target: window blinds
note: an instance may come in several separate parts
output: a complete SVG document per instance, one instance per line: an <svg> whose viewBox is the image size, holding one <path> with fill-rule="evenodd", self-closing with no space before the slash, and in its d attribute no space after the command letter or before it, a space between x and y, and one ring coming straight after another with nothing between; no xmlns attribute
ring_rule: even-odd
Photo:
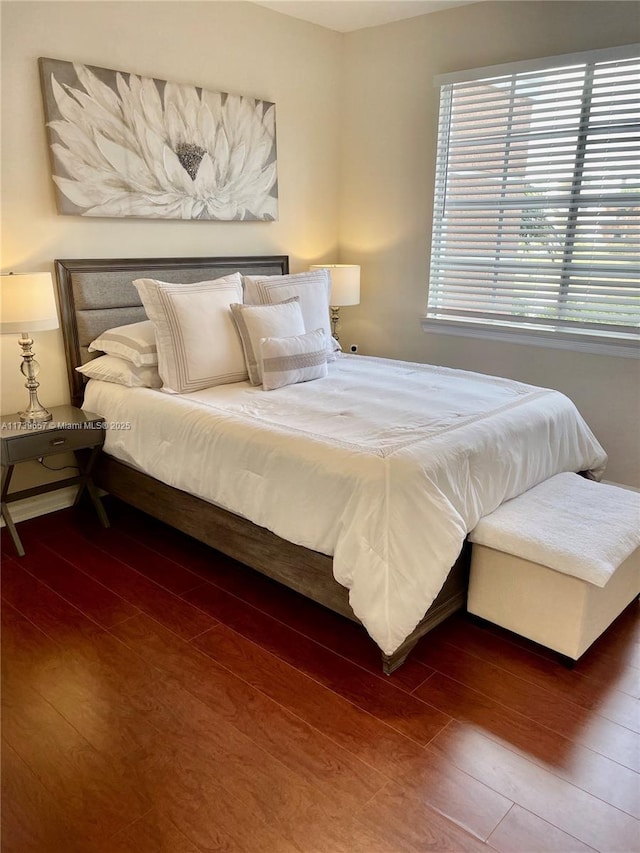
<svg viewBox="0 0 640 853"><path fill-rule="evenodd" d="M558 66L509 71L442 84L441 91L428 313L427 318L596 335L633 340L640 325L640 51L627 51L617 57L560 60Z"/></svg>

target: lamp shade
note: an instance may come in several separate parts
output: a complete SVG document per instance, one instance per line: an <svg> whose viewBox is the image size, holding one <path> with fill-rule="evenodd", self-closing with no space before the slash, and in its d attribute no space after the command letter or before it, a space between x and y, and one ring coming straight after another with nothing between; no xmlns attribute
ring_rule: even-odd
<svg viewBox="0 0 640 853"><path fill-rule="evenodd" d="M51 273L43 273L2 275L0 282L0 334L9 334L56 329L59 324Z"/></svg>
<svg viewBox="0 0 640 853"><path fill-rule="evenodd" d="M355 305L360 303L360 265L326 264L324 265L311 265L310 270L323 269L328 269L331 275L332 287L330 301L330 305L335 307Z"/></svg>

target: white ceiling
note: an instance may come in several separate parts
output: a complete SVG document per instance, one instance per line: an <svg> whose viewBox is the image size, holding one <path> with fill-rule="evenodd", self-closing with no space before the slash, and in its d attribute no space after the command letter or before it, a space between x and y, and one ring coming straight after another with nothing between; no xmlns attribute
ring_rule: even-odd
<svg viewBox="0 0 640 853"><path fill-rule="evenodd" d="M257 4L288 15L340 32L347 32L409 18L452 7L466 5L479 0L254 0Z"/></svg>

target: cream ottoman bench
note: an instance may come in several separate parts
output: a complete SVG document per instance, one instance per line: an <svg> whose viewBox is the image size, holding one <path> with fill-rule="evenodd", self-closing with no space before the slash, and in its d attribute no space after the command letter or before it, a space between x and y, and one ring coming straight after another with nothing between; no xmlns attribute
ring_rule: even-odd
<svg viewBox="0 0 640 853"><path fill-rule="evenodd" d="M576 474L567 473L554 476L516 498L504 503L493 513L483 518L468 536L473 544L468 602L469 612L532 640L576 661L640 592L640 493L588 480Z"/></svg>

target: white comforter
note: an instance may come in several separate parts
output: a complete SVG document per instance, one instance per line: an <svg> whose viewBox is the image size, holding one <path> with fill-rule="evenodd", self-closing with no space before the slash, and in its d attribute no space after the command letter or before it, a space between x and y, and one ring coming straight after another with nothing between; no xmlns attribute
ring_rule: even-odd
<svg viewBox="0 0 640 853"><path fill-rule="evenodd" d="M502 503L561 471L590 470L601 477L607 457L571 401L560 393L494 377L426 365L347 355L329 366L329 377L268 392L241 382L178 397L147 389L133 389L90 380L83 405L109 422L130 422L131 430L108 429L104 450L170 485L195 494L243 516L290 541L333 556L334 578L350 590L350 605L381 649L391 655L418 623L438 593L470 529Z"/></svg>

